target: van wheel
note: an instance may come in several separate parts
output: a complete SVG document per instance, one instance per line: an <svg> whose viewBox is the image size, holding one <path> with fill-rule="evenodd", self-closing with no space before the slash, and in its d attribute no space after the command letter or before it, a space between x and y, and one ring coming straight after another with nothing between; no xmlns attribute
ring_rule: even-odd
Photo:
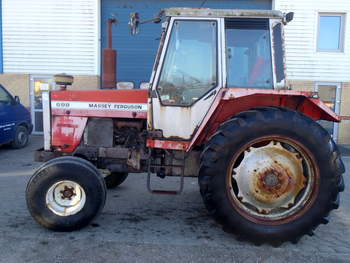
<svg viewBox="0 0 350 263"><path fill-rule="evenodd" d="M28 143L29 141L29 133L27 128L23 126L17 126L16 128L14 140L12 141L11 146L16 149L24 148Z"/></svg>
<svg viewBox="0 0 350 263"><path fill-rule="evenodd" d="M40 224L46 228L57 231L71 231L79 229L89 224L102 210L104 206L106 198L106 188L104 180L97 169L86 161L80 158L74 157L60 157L46 163L37 170L31 178L27 186L26 193L26 198L28 209L35 220Z"/></svg>
<svg viewBox="0 0 350 263"><path fill-rule="evenodd" d="M342 175L345 170L337 147L329 134L317 123L308 117L297 112L281 108L267 107L246 111L225 122L211 138L202 154L199 175L199 182L202 198L210 214L223 226L224 230L234 233L241 239L250 241L256 244L267 243L274 245L287 241L296 242L305 234L313 235L313 231L319 224L328 222L327 217L331 210L338 208L339 202L339 192L343 191L344 187Z"/></svg>

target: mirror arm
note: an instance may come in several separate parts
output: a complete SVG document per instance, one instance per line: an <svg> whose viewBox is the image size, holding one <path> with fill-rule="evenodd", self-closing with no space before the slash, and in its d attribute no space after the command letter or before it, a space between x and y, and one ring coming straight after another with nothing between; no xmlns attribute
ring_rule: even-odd
<svg viewBox="0 0 350 263"><path fill-rule="evenodd" d="M129 24L131 28L131 34L134 35L138 34L139 30L138 29L139 25L149 23L149 22L160 23L162 19L162 17L165 12L166 11L162 10L157 14L157 16L151 19L143 21L140 21L139 13L131 13L130 16L130 20Z"/></svg>

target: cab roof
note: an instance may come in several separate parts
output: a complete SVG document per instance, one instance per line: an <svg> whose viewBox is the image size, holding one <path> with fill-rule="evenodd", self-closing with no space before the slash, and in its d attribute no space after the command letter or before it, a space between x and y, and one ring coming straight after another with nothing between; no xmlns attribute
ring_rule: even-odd
<svg viewBox="0 0 350 263"><path fill-rule="evenodd" d="M239 9L220 9L198 8L170 8L165 10L165 15L172 17L180 16L193 17L233 17L256 18L272 18L283 19L284 17L283 13L279 11L275 10L255 10L249 9L251 10Z"/></svg>

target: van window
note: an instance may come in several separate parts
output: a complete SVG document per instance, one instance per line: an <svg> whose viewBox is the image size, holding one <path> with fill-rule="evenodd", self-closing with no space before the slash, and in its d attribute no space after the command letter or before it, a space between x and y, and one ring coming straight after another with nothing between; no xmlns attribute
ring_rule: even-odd
<svg viewBox="0 0 350 263"><path fill-rule="evenodd" d="M11 105L12 99L10 95L1 87L0 88L0 106L2 106Z"/></svg>

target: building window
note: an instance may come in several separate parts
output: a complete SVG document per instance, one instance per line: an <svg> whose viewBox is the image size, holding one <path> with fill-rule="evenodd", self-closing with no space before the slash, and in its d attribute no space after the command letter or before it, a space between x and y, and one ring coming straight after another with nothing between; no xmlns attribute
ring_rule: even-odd
<svg viewBox="0 0 350 263"><path fill-rule="evenodd" d="M339 83L329 83L319 82L321 83L316 83L315 87L315 91L319 93L319 98L332 110L337 114L341 113L340 112L340 108L341 88L341 84ZM331 121L320 120L322 121L318 121L328 132L333 138L337 143L338 131L339 126L338 123L330 122Z"/></svg>
<svg viewBox="0 0 350 263"><path fill-rule="evenodd" d="M345 14L330 14L320 13L319 16L318 39L317 46L317 50L319 51L342 52L344 45L344 30Z"/></svg>

